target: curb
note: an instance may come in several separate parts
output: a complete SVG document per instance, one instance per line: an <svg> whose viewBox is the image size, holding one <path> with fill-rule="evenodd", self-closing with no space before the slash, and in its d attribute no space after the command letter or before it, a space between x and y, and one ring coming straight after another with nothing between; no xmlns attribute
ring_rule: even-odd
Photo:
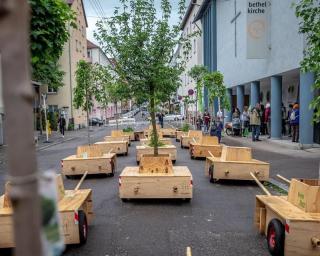
<svg viewBox="0 0 320 256"><path fill-rule="evenodd" d="M54 146L61 144L65 142L67 142L75 139L77 137L72 137L58 142L52 143L51 143L48 145L38 148L36 148L36 151L40 151Z"/></svg>

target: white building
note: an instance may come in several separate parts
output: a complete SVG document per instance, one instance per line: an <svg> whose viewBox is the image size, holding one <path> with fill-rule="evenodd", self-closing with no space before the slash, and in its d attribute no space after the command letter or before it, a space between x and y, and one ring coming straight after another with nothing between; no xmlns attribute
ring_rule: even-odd
<svg viewBox="0 0 320 256"><path fill-rule="evenodd" d="M184 72L181 76L182 86L177 90L177 95L182 97L187 96L190 89L195 90L196 85L192 78L188 76L188 72L190 71L193 66L203 64L203 48L202 35L192 38L191 44L192 48L188 56L183 56L183 51L182 47L178 46L177 55L186 60L186 68ZM201 30L201 22L195 23L193 22L200 6L203 0L198 0L194 1L191 0L188 7L185 15L181 24L182 36L185 37L193 33ZM188 109L189 115L194 116L196 109L195 104L190 104ZM186 114L186 109L182 102L181 107L181 114L184 115ZM195 100L196 98L196 93L191 97Z"/></svg>
<svg viewBox="0 0 320 256"><path fill-rule="evenodd" d="M91 42L91 41L87 40L87 55L88 59L87 61L92 64L99 64L106 67L108 66L112 66L113 65L112 60L107 57L100 47ZM102 120L113 118L116 112L116 108L118 110L118 113L121 113L121 102L119 102L117 108L116 107L115 104L111 103L108 104L107 108L102 107L97 101L94 101L94 105L91 112L90 116L92 117L96 117Z"/></svg>

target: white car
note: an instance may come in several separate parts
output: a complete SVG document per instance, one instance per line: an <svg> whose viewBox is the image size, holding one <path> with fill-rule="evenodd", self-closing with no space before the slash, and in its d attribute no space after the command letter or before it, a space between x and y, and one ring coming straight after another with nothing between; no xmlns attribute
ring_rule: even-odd
<svg viewBox="0 0 320 256"><path fill-rule="evenodd" d="M168 114L170 115L165 115L164 117L164 121L174 121L183 120L183 116L182 115Z"/></svg>

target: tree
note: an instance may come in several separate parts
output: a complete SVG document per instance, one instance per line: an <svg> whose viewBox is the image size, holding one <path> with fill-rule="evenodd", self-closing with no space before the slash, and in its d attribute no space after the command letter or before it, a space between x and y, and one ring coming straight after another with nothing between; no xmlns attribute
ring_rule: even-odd
<svg viewBox="0 0 320 256"><path fill-rule="evenodd" d="M304 34L306 42L306 47L304 50L304 58L301 63L301 68L303 72L313 72L315 75L315 82L314 87L315 91L320 89L320 0L300 0L295 6L295 12L297 17L300 18L299 29L300 33ZM315 122L320 122L320 95L314 97L314 99L309 106L315 110L314 119Z"/></svg>
<svg viewBox="0 0 320 256"><path fill-rule="evenodd" d="M203 112L203 93L202 95L203 87L203 79L204 75L208 73L208 71L206 67L202 65L194 65L196 66L192 67L188 74L196 83L196 89L197 93L196 100L196 120L198 116L198 100L199 102L201 112Z"/></svg>
<svg viewBox="0 0 320 256"><path fill-rule="evenodd" d="M215 98L219 99L218 100L218 111L221 112L221 108L224 109L230 109L230 103L227 97L227 89L225 85L224 84L224 78L222 74L218 71L214 71L206 74L203 77L203 85L207 87L208 88L209 98L210 102L213 103ZM216 108L215 111L217 111Z"/></svg>
<svg viewBox="0 0 320 256"><path fill-rule="evenodd" d="M80 60L77 65L76 76L76 81L77 85L74 89L74 104L75 108L79 109L81 108L86 112L87 118L88 140L89 145L90 143L89 112L93 105L94 96L96 93L96 87L94 83L93 76L93 70L92 65L83 60Z"/></svg>
<svg viewBox="0 0 320 256"><path fill-rule="evenodd" d="M32 79L36 81L54 88L57 88L63 85L62 81L63 81L64 72L59 68L59 60L63 52L64 45L69 40L69 31L68 26L72 27L76 27L75 20L76 15L75 14L68 5L65 0L28 0L32 11L30 41L31 39L31 53L32 57L31 61L32 67Z"/></svg>
<svg viewBox="0 0 320 256"><path fill-rule="evenodd" d="M185 55L190 51L190 38L195 35L189 34L186 38L180 37L180 24L172 27L169 24L172 9L169 0L161 0L160 8L162 12L160 18L157 14L153 0L121 0L122 9L116 7L113 17L99 21L97 24L98 30L95 36L105 53L116 60L114 70L118 77L117 81L128 88L131 96L140 102L144 100L149 102L149 106L153 130L153 134L156 142L158 142L158 137L156 129L156 115L157 99L161 102L167 99L166 95L174 93L181 84L179 77L184 69L184 61L178 62L175 66L169 65L174 47L180 42ZM179 0L179 13L181 22L185 9L185 1ZM156 143L153 154L158 155L158 144Z"/></svg>

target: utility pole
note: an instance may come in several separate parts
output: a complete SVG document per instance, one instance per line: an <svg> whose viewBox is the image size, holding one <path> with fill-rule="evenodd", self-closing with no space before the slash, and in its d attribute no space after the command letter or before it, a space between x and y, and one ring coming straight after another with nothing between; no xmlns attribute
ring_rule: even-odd
<svg viewBox="0 0 320 256"><path fill-rule="evenodd" d="M41 218L40 199L38 191L38 177L36 161L35 148L33 138L33 113L32 109L33 95L30 76L30 53L29 36L30 10L27 1L23 0L0 0L0 50L2 57L4 106L6 115L5 131L8 144L8 154L9 176L11 184L11 191L9 195L11 199L13 208L13 216L15 240L15 256L42 256L42 249L40 236L41 222Z"/></svg>

